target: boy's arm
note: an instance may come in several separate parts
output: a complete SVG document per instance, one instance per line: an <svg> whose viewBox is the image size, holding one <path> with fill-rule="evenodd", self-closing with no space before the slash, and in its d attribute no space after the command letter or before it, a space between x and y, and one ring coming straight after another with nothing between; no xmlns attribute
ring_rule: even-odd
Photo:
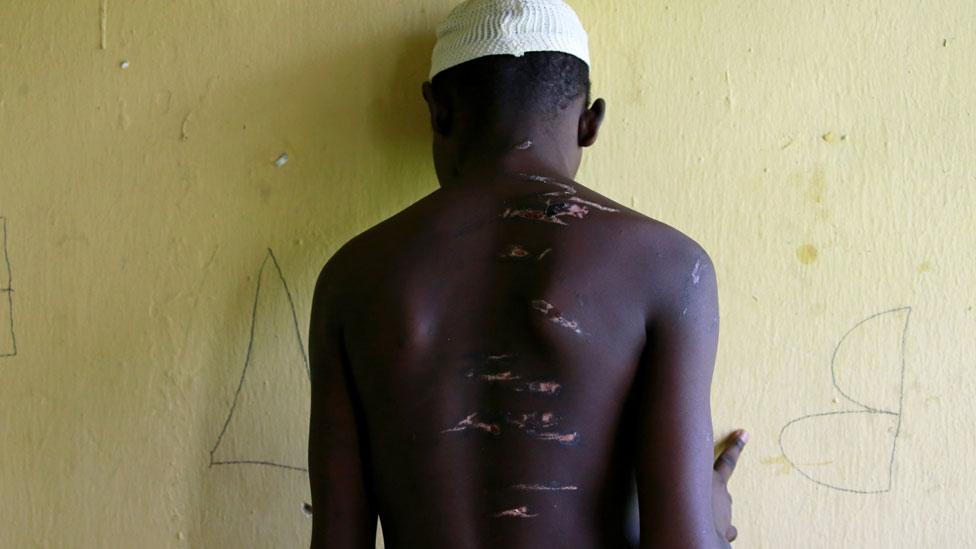
<svg viewBox="0 0 976 549"><path fill-rule="evenodd" d="M712 498L716 532L730 542L735 540L738 535L737 528L732 525L732 498L728 490L728 483L734 471L740 455L748 440L748 433L744 430L738 430L726 438L720 446L722 449L715 461L713 477L713 489Z"/></svg>
<svg viewBox="0 0 976 549"><path fill-rule="evenodd" d="M710 408L710 389L718 338L718 310L715 274L708 256L695 244L679 252L662 280L655 281L661 291L648 320L647 339L635 387L638 406L637 480L640 515L641 547L696 549L728 547L728 542L717 534L712 504L714 454Z"/></svg>
<svg viewBox="0 0 976 549"><path fill-rule="evenodd" d="M365 459L366 433L348 362L344 350L338 303L338 290L328 264L320 276L314 293L309 334L309 353L312 395L308 455L313 514L312 548L347 549L374 549L377 516L368 485L368 464Z"/></svg>

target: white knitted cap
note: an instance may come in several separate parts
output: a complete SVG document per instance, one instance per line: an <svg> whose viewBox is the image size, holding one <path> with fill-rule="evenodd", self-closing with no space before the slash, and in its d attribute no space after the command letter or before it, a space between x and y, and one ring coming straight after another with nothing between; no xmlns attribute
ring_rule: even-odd
<svg viewBox="0 0 976 549"><path fill-rule="evenodd" d="M467 0L455 8L437 29L437 42L433 51L430 79L443 70L481 57L493 55L513 55L521 58L526 52L546 51L556 51L570 54L590 65L587 33L573 9L562 0Z"/></svg>

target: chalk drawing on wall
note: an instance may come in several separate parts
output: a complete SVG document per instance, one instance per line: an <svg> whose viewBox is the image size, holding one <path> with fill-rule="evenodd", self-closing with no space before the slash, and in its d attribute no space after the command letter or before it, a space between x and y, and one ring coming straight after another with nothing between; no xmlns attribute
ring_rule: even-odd
<svg viewBox="0 0 976 549"><path fill-rule="evenodd" d="M210 454L210 466L252 465L307 472L306 443L308 430L310 385L308 357L303 342L293 299L282 270L272 250L268 249L258 272L248 340L243 368L226 418Z"/></svg>
<svg viewBox="0 0 976 549"><path fill-rule="evenodd" d="M6 218L0 216L0 358L17 356L17 347L14 326L12 273L7 246L7 225Z"/></svg>
<svg viewBox="0 0 976 549"><path fill-rule="evenodd" d="M792 420L783 427L779 435L780 448L788 463L805 478L819 485L838 491L859 494L879 494L891 491L894 472L896 449L902 423L905 362L905 343L912 307L904 307L876 314L858 323L841 338L830 361L833 386L852 409L811 414Z"/></svg>

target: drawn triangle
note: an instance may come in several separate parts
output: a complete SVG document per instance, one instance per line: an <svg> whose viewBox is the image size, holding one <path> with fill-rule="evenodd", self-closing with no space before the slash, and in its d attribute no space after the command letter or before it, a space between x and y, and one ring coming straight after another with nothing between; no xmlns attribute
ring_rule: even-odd
<svg viewBox="0 0 976 549"><path fill-rule="evenodd" d="M234 397L220 434L211 452L211 465L261 465L303 471L307 469L306 449L310 403L310 390L308 362L291 293L273 251L269 249L259 271L252 312L251 327L244 363Z"/></svg>

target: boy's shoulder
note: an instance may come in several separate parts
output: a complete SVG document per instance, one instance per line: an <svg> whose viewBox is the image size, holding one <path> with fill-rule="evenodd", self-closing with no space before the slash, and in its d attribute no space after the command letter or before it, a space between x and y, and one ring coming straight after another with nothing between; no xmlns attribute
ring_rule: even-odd
<svg viewBox="0 0 976 549"><path fill-rule="evenodd" d="M654 272L667 271L669 267L682 268L688 263L711 264L711 258L702 245L690 236L669 224L627 207L618 204L590 190L592 195L612 204L614 208L619 210L620 236L618 243L627 253L636 258L643 258L652 263Z"/></svg>

